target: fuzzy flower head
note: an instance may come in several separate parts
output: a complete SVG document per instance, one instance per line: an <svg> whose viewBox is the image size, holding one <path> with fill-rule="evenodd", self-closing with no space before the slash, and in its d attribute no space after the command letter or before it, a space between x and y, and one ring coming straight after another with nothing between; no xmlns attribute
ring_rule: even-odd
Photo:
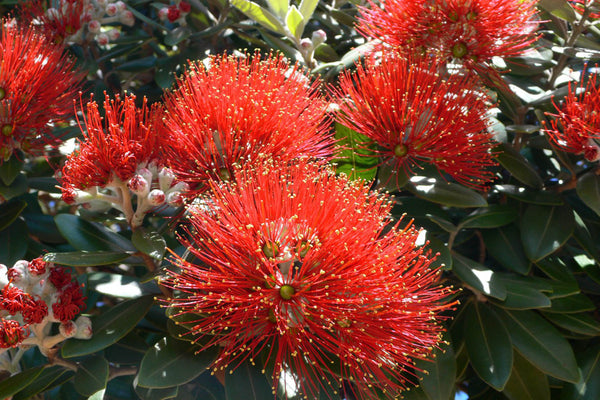
<svg viewBox="0 0 600 400"><path fill-rule="evenodd" d="M178 176L199 191L207 189L206 181L212 178L229 179L235 163L241 164L262 155L280 158L283 162L301 156L321 157L330 155L332 142L331 135L327 133L326 101L318 94L318 83L311 83L308 77L295 66L290 66L279 56L269 56L264 60L257 54L253 57L238 58L231 56L211 57L209 67L197 62L190 64L188 70L165 99L167 114L165 122L170 132L169 156L171 166Z"/></svg>
<svg viewBox="0 0 600 400"><path fill-rule="evenodd" d="M380 6L369 0L370 8L362 7L357 28L366 38L380 39L383 44L395 48L409 49L418 54L432 54L443 60L457 60L469 65L488 61L494 56L504 57L521 54L536 38L533 32L537 27L533 19L536 12L536 0L416 0L412 1L396 0L383 0Z"/></svg>
<svg viewBox="0 0 600 400"><path fill-rule="evenodd" d="M378 147L377 154L381 160L381 164L389 163L398 169L402 168L410 174L421 163L431 164L441 172L449 175L459 183L480 189L494 177L488 167L494 165L491 149L495 143L487 130L486 115L487 109L485 97L479 89L476 79L470 76L451 75L443 79L437 72L438 66L424 58L404 58L398 55L387 55L377 65L359 66L355 74L347 73L340 78L340 110L338 117L340 123L370 138Z"/></svg>
<svg viewBox="0 0 600 400"><path fill-rule="evenodd" d="M597 85L597 74L592 74L584 85L583 81L578 85L570 83L568 94L561 105L555 104L556 114L551 113L547 114L555 118L550 122L550 127L544 130L553 144L562 150L570 153L581 154L589 161L600 161L600 89Z"/></svg>
<svg viewBox="0 0 600 400"><path fill-rule="evenodd" d="M0 162L7 160L19 149L27 153L37 153L47 144L57 144L60 139L52 135L51 124L62 121L72 114L72 98L79 90L83 74L74 70L75 62L65 55L63 47L52 43L32 27L21 27L13 21L1 19L0 26Z"/></svg>
<svg viewBox="0 0 600 400"><path fill-rule="evenodd" d="M188 236L181 239L196 259L195 264L175 256L175 268L162 283L179 294L166 302L175 321L185 319L192 340L223 348L213 368L235 369L244 359L265 360L265 365L272 367L275 386L283 373L296 376L305 395L316 398L318 390L332 385L335 391L344 378L353 383L356 397L365 399L381 388L391 396L405 385L404 372L412 367L413 358L426 358L439 341L442 330L437 314L448 307L442 301L449 293L447 289L435 285L438 271L428 268L431 260L415 243L419 232L408 224L390 226L388 217L391 206L389 200L372 193L362 182L351 182L310 161L302 160L290 166L274 160L235 170L235 183L213 184L212 210L190 207Z"/></svg>

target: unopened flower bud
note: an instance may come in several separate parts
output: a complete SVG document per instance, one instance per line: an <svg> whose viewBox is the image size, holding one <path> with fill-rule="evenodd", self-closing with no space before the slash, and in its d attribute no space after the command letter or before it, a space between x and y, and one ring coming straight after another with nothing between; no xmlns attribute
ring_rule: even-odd
<svg viewBox="0 0 600 400"><path fill-rule="evenodd" d="M148 199L148 203L153 206L159 206L165 203L165 194L162 190L156 189L153 190L149 192L147 199Z"/></svg>
<svg viewBox="0 0 600 400"><path fill-rule="evenodd" d="M115 4L118 10L119 11L123 11L127 9L127 8L126 4L122 1L117 1Z"/></svg>
<svg viewBox="0 0 600 400"><path fill-rule="evenodd" d="M167 200L166 200L168 205L174 207L179 207L183 205L184 203L184 199L181 193L176 191L172 192L167 195Z"/></svg>
<svg viewBox="0 0 600 400"><path fill-rule="evenodd" d="M100 33L97 37L97 42L100 46L104 46L108 44L109 42L109 36L104 33Z"/></svg>
<svg viewBox="0 0 600 400"><path fill-rule="evenodd" d="M108 30L107 34L109 37L110 41L113 41L119 38L120 36L120 31L117 29L113 29L109 31Z"/></svg>
<svg viewBox="0 0 600 400"><path fill-rule="evenodd" d="M101 7L105 7L107 5L108 1L109 0L96 0L97 4Z"/></svg>
<svg viewBox="0 0 600 400"><path fill-rule="evenodd" d="M327 36L324 30L318 30L313 32L311 39L312 39L313 46L316 47L323 43L327 40Z"/></svg>
<svg viewBox="0 0 600 400"><path fill-rule="evenodd" d="M179 4L179 9L180 9L182 13L189 13L191 10L191 5L187 2L182 0Z"/></svg>
<svg viewBox="0 0 600 400"><path fill-rule="evenodd" d="M301 38L300 44L303 49L309 49L313 48L313 44L312 40L307 38L303 38L302 40Z"/></svg>
<svg viewBox="0 0 600 400"><path fill-rule="evenodd" d="M80 316L75 320L75 324L77 327L76 333L74 337L80 339L90 339L93 333L92 326L90 318L84 316Z"/></svg>
<svg viewBox="0 0 600 400"><path fill-rule="evenodd" d="M131 178L128 183L129 189L135 194L139 196L146 196L149 192L152 178L152 174L147 168L143 168L138 171L138 173Z"/></svg>
<svg viewBox="0 0 600 400"><path fill-rule="evenodd" d="M133 26L135 23L135 18L132 12L128 10L124 10L119 16L119 21L123 24L127 26Z"/></svg>
<svg viewBox="0 0 600 400"><path fill-rule="evenodd" d="M28 266L29 262L24 260L19 260L12 267L8 269L7 274L8 279L18 286L22 286L26 278Z"/></svg>
<svg viewBox="0 0 600 400"><path fill-rule="evenodd" d="M93 20L89 22L88 27L89 32L93 33L97 33L100 32L101 26L100 22L97 20Z"/></svg>
<svg viewBox="0 0 600 400"><path fill-rule="evenodd" d="M584 150L584 156L588 161L592 162L599 161L600 159L600 147L594 143L587 146Z"/></svg>
<svg viewBox="0 0 600 400"><path fill-rule="evenodd" d="M67 321L69 322L64 322L60 324L59 329L60 334L64 336L66 338L70 338L75 336L77 332L78 331L77 326L73 321Z"/></svg>
<svg viewBox="0 0 600 400"><path fill-rule="evenodd" d="M159 10L158 13L159 20L163 21L167 20L168 16L168 12L169 12L168 8L164 7Z"/></svg>
<svg viewBox="0 0 600 400"><path fill-rule="evenodd" d="M118 9L117 5L111 3L106 6L106 14L110 16L115 16L119 10Z"/></svg>
<svg viewBox="0 0 600 400"><path fill-rule="evenodd" d="M167 167L163 167L158 174L159 188L165 192L166 192L170 189L172 184L175 179L175 175L171 169Z"/></svg>

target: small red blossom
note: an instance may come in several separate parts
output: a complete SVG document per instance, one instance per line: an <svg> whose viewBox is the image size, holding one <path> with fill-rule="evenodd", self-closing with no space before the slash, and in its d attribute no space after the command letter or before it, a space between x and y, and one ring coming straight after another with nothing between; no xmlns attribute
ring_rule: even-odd
<svg viewBox="0 0 600 400"><path fill-rule="evenodd" d="M170 23L171 22L175 22L181 16L181 12L177 6L175 5L171 5L168 9L167 17Z"/></svg>
<svg viewBox="0 0 600 400"><path fill-rule="evenodd" d="M3 288L0 293L0 308L9 312L9 314L13 315L26 309L27 309L30 304L33 300L30 294L26 293L21 289L11 285L7 283Z"/></svg>
<svg viewBox="0 0 600 400"><path fill-rule="evenodd" d="M28 263L28 270L30 274L34 276L38 276L42 275L47 272L46 271L47 262L44 261L43 258L39 257L39 258L34 259Z"/></svg>
<svg viewBox="0 0 600 400"><path fill-rule="evenodd" d="M402 168L411 175L420 162L434 165L442 173L447 173L459 183L476 188L483 188L494 176L488 167L495 165L491 148L495 145L492 136L487 131L486 114L487 110L486 99L479 87L476 77L470 76L453 75L443 78L438 74L438 66L424 58L405 58L399 55L386 55L378 64L365 67L359 66L355 74L347 73L340 77L340 111L338 117L340 123L370 138L379 146L375 153L381 158L381 164L390 163L397 168Z"/></svg>
<svg viewBox="0 0 600 400"><path fill-rule="evenodd" d="M18 321L0 318L0 348L9 348L16 347L26 338L28 334L28 330L24 327L20 325Z"/></svg>
<svg viewBox="0 0 600 400"><path fill-rule="evenodd" d="M0 23L0 58L2 65L0 73L0 163L10 158L15 151L19 149L28 153L38 153L46 144L57 144L61 140L53 135L49 123L63 120L73 113L72 98L79 91L83 77L83 73L75 71L75 62L67 56L62 46L52 43L32 26L22 27L15 23L2 19Z"/></svg>
<svg viewBox="0 0 600 400"><path fill-rule="evenodd" d="M63 169L62 189L67 201L73 197L72 188L85 189L95 186L103 187L115 181L127 182L135 173L138 167L159 159L159 139L161 130L157 128L160 124L158 108L155 107L149 112L145 96L141 108L135 106L135 95L126 95L122 101L118 94L114 100L105 95L104 105L105 117L101 117L97 102L93 101L87 102L87 113L84 118L85 128L81 127L85 139L79 143L80 149L69 156Z"/></svg>
<svg viewBox="0 0 600 400"><path fill-rule="evenodd" d="M22 312L23 319L26 324L36 324L41 322L48 314L48 307L45 301L38 299L36 300L32 299L27 305L21 312Z"/></svg>
<svg viewBox="0 0 600 400"><path fill-rule="evenodd" d="M49 280L59 292L61 290L71 282L71 276L64 267L56 266L50 270Z"/></svg>
<svg viewBox="0 0 600 400"><path fill-rule="evenodd" d="M64 287L60 293L56 302L52 304L52 310L55 317L62 322L65 323L72 320L79 312L85 308L84 298L81 292L81 290L77 282L73 282Z"/></svg>
<svg viewBox="0 0 600 400"><path fill-rule="evenodd" d="M416 0L412 1L396 0L382 0L381 6L369 0L370 8L362 6L357 29L366 37L379 39L388 46L433 54L442 60L459 59L467 65L490 60L494 56L504 57L521 54L536 38L534 32L538 24L534 19L537 1L533 0Z"/></svg>
<svg viewBox="0 0 600 400"><path fill-rule="evenodd" d="M238 58L231 56L212 57L209 68L198 62L190 63L188 70L165 99L167 112L165 123L170 133L168 151L172 169L195 190L204 190L208 179L230 179L234 163L243 163L262 155L276 157L285 162L299 156L328 157L331 153L332 138L327 129L326 103L318 91L318 82L311 83L308 77L295 66L290 66L280 57L271 55L264 60L257 53L254 57Z"/></svg>
<svg viewBox="0 0 600 400"><path fill-rule="evenodd" d="M585 85L583 81L578 85L569 83L568 94L561 105L554 103L557 113L548 113L549 116L555 117L544 131L554 145L564 151L576 154L583 154L588 161L599 161L600 125L600 89L597 85L597 74L592 74Z"/></svg>
<svg viewBox="0 0 600 400"><path fill-rule="evenodd" d="M442 328L436 315L450 306L441 302L449 293L447 289L436 285L438 271L429 268L431 260L415 243L419 232L411 226L390 226L387 220L391 205L388 199L372 193L363 182L351 182L305 159L291 167L275 161L248 166L235 171L236 182L212 186L214 207L210 210L191 207L189 235L181 239L200 263L194 264L178 257L174 260L179 272L171 272L163 284L183 294L180 298L172 298L166 303L176 311L175 318L184 316L191 328L189 335L209 346L216 345L223 348L213 367L234 368L245 359L258 360L262 353L274 368L273 377L276 386L281 374L288 369L305 380L302 389L312 399L320 387L338 384L322 377L338 374L352 382L360 399L371 398L376 388L382 388L391 397L406 384L402 374L412 367L414 358L427 358L440 339Z"/></svg>
<svg viewBox="0 0 600 400"><path fill-rule="evenodd" d="M179 4L179 9L184 13L189 13L191 10L191 5L187 2L182 0Z"/></svg>
<svg viewBox="0 0 600 400"><path fill-rule="evenodd" d="M22 3L19 8L19 13L24 23L30 23L35 20L39 30L55 43L62 43L70 37L76 34L82 29L85 22L86 16L85 8L86 2L81 0L59 0L58 2L45 0L35 0Z"/></svg>

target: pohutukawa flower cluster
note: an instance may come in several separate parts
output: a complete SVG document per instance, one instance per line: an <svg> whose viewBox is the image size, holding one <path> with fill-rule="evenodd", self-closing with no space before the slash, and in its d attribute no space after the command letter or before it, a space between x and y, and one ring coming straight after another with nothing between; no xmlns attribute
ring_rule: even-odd
<svg viewBox="0 0 600 400"><path fill-rule="evenodd" d="M17 368L22 353L7 353L7 349L37 346L42 354L47 355L49 351L59 343L69 338L89 339L92 335L92 328L89 318L77 315L85 308L84 298L79 285L65 268L44 261L41 257L30 261L20 260L10 268L0 263L0 368L12 372ZM53 323L60 323L58 333L52 334Z"/></svg>
<svg viewBox="0 0 600 400"><path fill-rule="evenodd" d="M391 226L388 217L391 206L389 199L370 192L363 182L352 182L320 164L302 158L292 165L271 160L235 169L235 183L212 183L212 210L190 207L188 235L181 239L198 261L193 263L179 257L174 260L176 267L162 283L176 291L178 295L166 302L174 318L185 317L190 340L223 347L214 368L233 369L245 359L256 360L263 355L274 369L272 374L275 383L287 372L294 374L306 396L315 396L320 387L330 386L338 390L342 378L352 382L356 396L367 399L377 387L393 397L406 383L403 374L412 368L413 359L426 357L438 342L442 331L440 313L451 306L442 301L450 294L449 289L435 284L439 271L430 268L431 256L416 244L419 232L403 220Z"/></svg>
<svg viewBox="0 0 600 400"><path fill-rule="evenodd" d="M2 63L0 70L0 163L9 159L18 150L28 153L38 153L48 144L57 144L60 140L52 135L51 125L64 120L73 114L72 100L79 89L83 74L75 70L75 62L64 54L64 48L51 42L33 27L20 26L16 21L1 19L0 24L0 59Z"/></svg>
<svg viewBox="0 0 600 400"><path fill-rule="evenodd" d="M178 0L173 4L168 7L164 7L160 9L158 13L159 19L163 21L167 21L167 20L171 23L176 23L182 26L187 25L186 16L190 13L191 9L191 5L187 2L183 0Z"/></svg>

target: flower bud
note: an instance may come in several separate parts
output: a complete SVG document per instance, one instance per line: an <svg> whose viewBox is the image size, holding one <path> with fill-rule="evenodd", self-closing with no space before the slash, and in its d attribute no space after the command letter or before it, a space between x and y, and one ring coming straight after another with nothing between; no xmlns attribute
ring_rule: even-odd
<svg viewBox="0 0 600 400"><path fill-rule="evenodd" d="M593 144L589 144L584 150L584 156L588 161L592 162L599 161L600 159L600 147L594 143Z"/></svg>
<svg viewBox="0 0 600 400"><path fill-rule="evenodd" d="M127 8L126 4L122 1L117 1L115 4L118 10L119 11L121 12L127 9Z"/></svg>
<svg viewBox="0 0 600 400"><path fill-rule="evenodd" d="M168 8L168 12L167 17L170 22L175 22L181 16L181 12L180 11L176 6L173 5Z"/></svg>
<svg viewBox="0 0 600 400"><path fill-rule="evenodd" d="M144 168L137 172L139 173L135 175L129 180L128 185L129 189L135 194L139 196L146 196L150 190L151 178L147 180L148 174L144 172L146 171L150 172Z"/></svg>
<svg viewBox="0 0 600 400"><path fill-rule="evenodd" d="M313 46L316 47L323 43L327 40L327 36L324 30L318 30L313 32L311 39L312 39Z"/></svg>
<svg viewBox="0 0 600 400"><path fill-rule="evenodd" d="M28 266L29 262L24 260L19 260L12 267L7 270L7 276L10 281L17 286L21 287L24 286L28 272Z"/></svg>
<svg viewBox="0 0 600 400"><path fill-rule="evenodd" d="M303 38L302 40L301 38L300 44L303 49L309 49L313 48L313 44L312 40L307 38Z"/></svg>
<svg viewBox="0 0 600 400"><path fill-rule="evenodd" d="M123 24L127 26L133 26L135 23L135 18L132 12L128 10L124 10L119 16L119 21Z"/></svg>
<svg viewBox="0 0 600 400"><path fill-rule="evenodd" d="M156 189L153 190L149 192L147 199L148 199L148 203L153 206L159 206L165 203L165 194L162 190Z"/></svg>
<svg viewBox="0 0 600 400"><path fill-rule="evenodd" d="M168 8L164 7L159 10L158 13L159 20L163 21L167 20L168 16L168 12L169 12Z"/></svg>
<svg viewBox="0 0 600 400"><path fill-rule="evenodd" d="M183 205L184 203L184 199L181 193L176 191L168 194L166 200L168 205L174 207L179 207Z"/></svg>
<svg viewBox="0 0 600 400"><path fill-rule="evenodd" d="M75 336L77 332L78 331L77 326L73 321L68 321L60 324L59 329L60 334L66 338L70 338Z"/></svg>
<svg viewBox="0 0 600 400"><path fill-rule="evenodd" d="M109 31L108 30L107 34L109 37L110 41L113 41L119 38L120 36L120 31L117 29L113 29Z"/></svg>
<svg viewBox="0 0 600 400"><path fill-rule="evenodd" d="M74 337L78 339L90 339L93 333L92 326L90 318L84 316L80 316L75 320L75 324L77 327L76 333Z"/></svg>
<svg viewBox="0 0 600 400"><path fill-rule="evenodd" d="M88 27L89 32L93 33L97 33L100 32L101 26L100 22L97 20L93 20L89 22Z"/></svg>
<svg viewBox="0 0 600 400"><path fill-rule="evenodd" d="M110 16L115 16L119 10L118 9L117 5L111 3L106 6L106 14Z"/></svg>
<svg viewBox="0 0 600 400"><path fill-rule="evenodd" d="M162 191L166 192L170 189L172 184L175 179L175 175L171 169L167 167L163 167L158 174L159 187Z"/></svg>
<svg viewBox="0 0 600 400"><path fill-rule="evenodd" d="M109 42L109 37L104 33L100 33L97 37L97 42L100 46L104 46L108 44Z"/></svg>
<svg viewBox="0 0 600 400"><path fill-rule="evenodd" d="M191 10L191 5L187 2L182 0L179 4L179 9L180 9L182 13L189 13Z"/></svg>

